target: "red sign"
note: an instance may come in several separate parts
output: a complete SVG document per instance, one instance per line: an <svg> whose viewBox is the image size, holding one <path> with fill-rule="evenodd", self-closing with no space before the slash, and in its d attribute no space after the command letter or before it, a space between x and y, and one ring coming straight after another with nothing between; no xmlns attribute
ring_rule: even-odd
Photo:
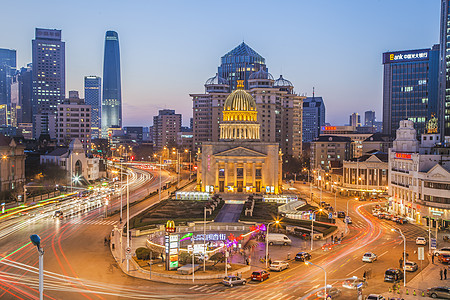
<svg viewBox="0 0 450 300"><path fill-rule="evenodd" d="M411 159L411 154L401 153L395 153L395 158L402 159Z"/></svg>
<svg viewBox="0 0 450 300"><path fill-rule="evenodd" d="M332 131L336 130L337 127L335 126L323 126L322 129L322 131Z"/></svg>

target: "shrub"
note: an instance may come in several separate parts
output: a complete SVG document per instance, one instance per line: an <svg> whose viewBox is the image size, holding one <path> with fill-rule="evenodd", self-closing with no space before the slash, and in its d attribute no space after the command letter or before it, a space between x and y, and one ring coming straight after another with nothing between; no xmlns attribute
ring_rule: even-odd
<svg viewBox="0 0 450 300"><path fill-rule="evenodd" d="M151 251L150 249L143 247L139 247L141 248L137 248L135 252L136 254L137 259L144 260L148 260L150 259L150 255Z"/></svg>

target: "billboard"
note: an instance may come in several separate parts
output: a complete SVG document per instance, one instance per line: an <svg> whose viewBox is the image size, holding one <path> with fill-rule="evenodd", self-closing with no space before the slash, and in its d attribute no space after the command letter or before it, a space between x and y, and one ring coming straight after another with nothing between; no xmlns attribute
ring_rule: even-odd
<svg viewBox="0 0 450 300"><path fill-rule="evenodd" d="M430 49L421 49L417 50L401 51L393 52L389 52L383 53L383 64L399 63L415 61L425 61L429 59L429 53Z"/></svg>

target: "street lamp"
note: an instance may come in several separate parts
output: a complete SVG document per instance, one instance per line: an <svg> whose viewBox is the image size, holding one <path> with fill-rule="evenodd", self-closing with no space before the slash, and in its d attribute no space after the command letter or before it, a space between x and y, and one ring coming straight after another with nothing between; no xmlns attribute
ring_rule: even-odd
<svg viewBox="0 0 450 300"><path fill-rule="evenodd" d="M334 206L336 212L337 206L337 201L336 203L337 194L337 185L336 187L337 183L338 182L334 182L335 196L335 208Z"/></svg>
<svg viewBox="0 0 450 300"><path fill-rule="evenodd" d="M310 170L305 168L303 168L303 171L307 171L308 173L308 180L310 188L310 199L312 203L312 184L310 178Z"/></svg>
<svg viewBox="0 0 450 300"><path fill-rule="evenodd" d="M191 169L192 171L191 164L191 150L185 149L185 153L189 152L189 182L191 179Z"/></svg>
<svg viewBox="0 0 450 300"><path fill-rule="evenodd" d="M266 233L266 251L265 264L267 269L268 259L268 250L269 250L268 246L268 242L269 228L271 224L279 224L280 222L281 221L277 220L276 221L268 223Z"/></svg>
<svg viewBox="0 0 450 300"><path fill-rule="evenodd" d="M40 300L43 300L43 259L44 251L42 247L40 245L41 239L38 235L34 234L30 236L30 238L31 242L36 246L38 251L39 257L39 290Z"/></svg>
<svg viewBox="0 0 450 300"><path fill-rule="evenodd" d="M404 235L400 229L396 228L394 228L390 229L394 232L396 232L400 233L403 239L404 248L403 255L403 268L404 278L403 277L404 284L404 288L406 285L406 270L405 266L406 260L406 239Z"/></svg>
<svg viewBox="0 0 450 300"><path fill-rule="evenodd" d="M322 267L309 261L305 260L305 264L308 265L312 265L317 267L323 270L325 275L325 281L324 290L324 294L323 298L326 299L327 299L327 274L326 270Z"/></svg>

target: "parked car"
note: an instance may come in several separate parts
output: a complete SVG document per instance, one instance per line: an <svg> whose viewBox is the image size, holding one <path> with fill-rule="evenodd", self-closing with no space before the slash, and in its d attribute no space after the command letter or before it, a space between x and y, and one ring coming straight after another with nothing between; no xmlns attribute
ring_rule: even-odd
<svg viewBox="0 0 450 300"><path fill-rule="evenodd" d="M284 261L273 261L270 266L270 270L277 271L281 271L285 269L289 268L289 263L288 263Z"/></svg>
<svg viewBox="0 0 450 300"><path fill-rule="evenodd" d="M413 272L417 270L418 268L418 267L417 263L416 263L412 261L406 261L405 264L405 270L409 272Z"/></svg>
<svg viewBox="0 0 450 300"><path fill-rule="evenodd" d="M251 280L262 281L263 281L269 278L270 274L270 273L264 270L259 270L261 271L256 271L252 272L251 276Z"/></svg>
<svg viewBox="0 0 450 300"><path fill-rule="evenodd" d="M398 269L389 269L385 271L384 281L391 282L393 282L398 281L403 279L403 274L402 270Z"/></svg>
<svg viewBox="0 0 450 300"><path fill-rule="evenodd" d="M223 285L232 287L236 285L244 285L247 283L246 280L240 277L236 276L227 276L226 278L225 276L222 282Z"/></svg>
<svg viewBox="0 0 450 300"><path fill-rule="evenodd" d="M381 295L371 294L367 296L366 300L386 300L386 298Z"/></svg>
<svg viewBox="0 0 450 300"><path fill-rule="evenodd" d="M442 263L450 263L450 254L447 254L443 253L438 256L438 260Z"/></svg>
<svg viewBox="0 0 450 300"><path fill-rule="evenodd" d="M355 276L354 277L344 280L342 284L343 287L349 289L356 289L359 287L357 286L365 287L367 286L367 282L363 279L360 279Z"/></svg>
<svg viewBox="0 0 450 300"><path fill-rule="evenodd" d="M291 245L292 241L284 234L270 233L268 235L268 244L270 245L274 245L278 244L279 245L283 245L288 246L286 245Z"/></svg>
<svg viewBox="0 0 450 300"><path fill-rule="evenodd" d="M302 261L309 260L311 259L311 255L309 253L305 252L300 252L296 254L295 259L297 261Z"/></svg>
<svg viewBox="0 0 450 300"><path fill-rule="evenodd" d="M338 211L337 213L337 217L340 218L345 218L346 215L344 211Z"/></svg>
<svg viewBox="0 0 450 300"><path fill-rule="evenodd" d="M423 237L417 237L416 240L416 245L425 245L427 244L427 240Z"/></svg>
<svg viewBox="0 0 450 300"><path fill-rule="evenodd" d="M362 260L363 262L367 262L371 263L377 260L377 256L373 253L372 252L368 252L363 255Z"/></svg>
<svg viewBox="0 0 450 300"><path fill-rule="evenodd" d="M448 287L432 287L434 288L427 289L427 296L432 297L430 298L435 298L450 299L450 288Z"/></svg>
<svg viewBox="0 0 450 300"><path fill-rule="evenodd" d="M341 294L341 290L338 289L334 287L328 286L327 285L326 291L326 295L327 295L326 299L333 299L338 298ZM324 297L324 289L322 289L316 293L316 296L321 299L325 298Z"/></svg>
<svg viewBox="0 0 450 300"><path fill-rule="evenodd" d="M59 210L57 210L56 212L55 210L53 217L56 218L63 216L63 212Z"/></svg>
<svg viewBox="0 0 450 300"><path fill-rule="evenodd" d="M450 247L444 247L446 248L442 248L438 250L434 250L433 254L436 256L439 256L441 254L450 254Z"/></svg>

